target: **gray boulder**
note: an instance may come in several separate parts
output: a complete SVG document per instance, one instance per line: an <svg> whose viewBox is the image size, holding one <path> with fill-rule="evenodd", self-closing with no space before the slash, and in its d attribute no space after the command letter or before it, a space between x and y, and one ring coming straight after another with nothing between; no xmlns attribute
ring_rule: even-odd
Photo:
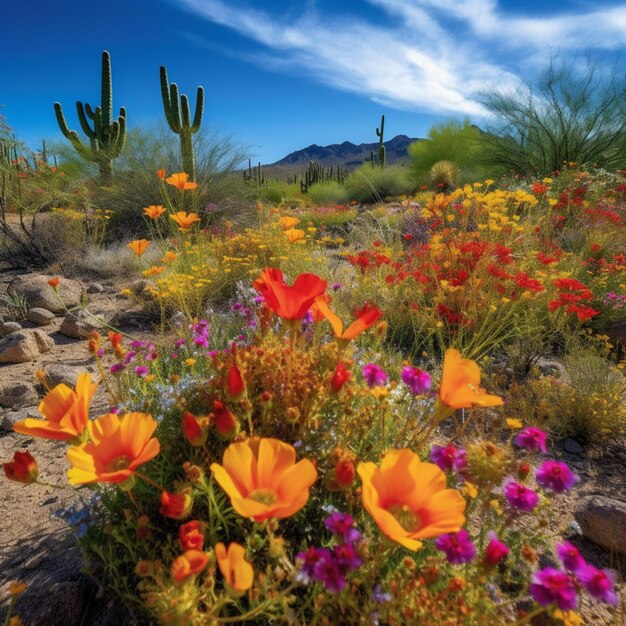
<svg viewBox="0 0 626 626"><path fill-rule="evenodd" d="M80 282L64 278L59 278L59 283L55 291L48 283L50 276L35 274L28 274L14 279L7 288L8 293L25 298L27 305L32 308L39 307L58 314L63 312L67 309L80 305L84 290Z"/></svg>
<svg viewBox="0 0 626 626"><path fill-rule="evenodd" d="M592 495L581 499L574 513L575 518L581 528L585 538L607 549L621 553L626 555L626 503L616 499L598 495Z"/></svg>
<svg viewBox="0 0 626 626"><path fill-rule="evenodd" d="M53 321L56 315L47 309L40 307L35 307L28 310L26 316L27 319L35 324L42 326L47 325Z"/></svg>
<svg viewBox="0 0 626 626"><path fill-rule="evenodd" d="M18 363L29 362L37 358L39 354L49 351L54 345L54 341L45 333L38 329L27 329L12 333L0 340L0 363Z"/></svg>

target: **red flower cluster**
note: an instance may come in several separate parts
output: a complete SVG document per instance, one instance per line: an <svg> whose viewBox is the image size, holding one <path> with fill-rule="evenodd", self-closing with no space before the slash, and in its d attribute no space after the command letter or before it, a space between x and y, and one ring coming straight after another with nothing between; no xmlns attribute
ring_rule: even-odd
<svg viewBox="0 0 626 626"><path fill-rule="evenodd" d="M576 314L579 320L583 321L591 318L599 314L600 312L583 303L593 299L593 292L585 285L576 279L570 278L559 278L552 282L559 292L557 298L549 302L548 307L550 311L554 311L560 308L565 308L566 312Z"/></svg>

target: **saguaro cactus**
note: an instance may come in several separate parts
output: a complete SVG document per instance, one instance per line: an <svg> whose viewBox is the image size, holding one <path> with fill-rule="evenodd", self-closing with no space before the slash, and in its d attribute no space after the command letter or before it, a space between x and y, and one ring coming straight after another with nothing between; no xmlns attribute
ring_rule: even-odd
<svg viewBox="0 0 626 626"><path fill-rule="evenodd" d="M384 168L385 162L385 152L386 152L384 144L384 131L385 117L386 116L382 115L380 128L376 128L376 134L379 138L378 161L381 168Z"/></svg>
<svg viewBox="0 0 626 626"><path fill-rule="evenodd" d="M90 146L85 145L81 140L77 132L69 129L60 103L56 101L54 105L57 121L61 131L81 156L87 160L97 163L99 167L101 183L106 185L110 182L112 173L112 160L119 156L123 148L126 137L126 109L121 107L117 120L113 121L112 110L112 79L110 54L106 51L102 52L101 89L101 104L94 109L87 103L83 105L82 101L77 101L76 105L79 122L83 131L89 140ZM88 117L93 123L93 128L89 125Z"/></svg>
<svg viewBox="0 0 626 626"><path fill-rule="evenodd" d="M191 180L195 180L195 158L192 141L192 135L196 133L201 126L204 108L204 90L202 86L198 86L195 112L192 123L188 98L185 94L179 95L179 90L176 83L169 83L166 67L161 65L160 72L160 77L162 97L165 114L169 126L172 131L180 135L180 147L183 170L188 174Z"/></svg>

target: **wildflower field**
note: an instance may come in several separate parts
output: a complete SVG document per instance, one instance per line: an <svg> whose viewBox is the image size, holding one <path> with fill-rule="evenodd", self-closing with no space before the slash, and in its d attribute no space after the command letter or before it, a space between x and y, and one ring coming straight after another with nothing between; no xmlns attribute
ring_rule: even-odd
<svg viewBox="0 0 626 626"><path fill-rule="evenodd" d="M87 178L39 157L33 164L10 151L1 168L3 242L46 279L41 291L77 322L75 381L56 382L36 356L30 375L42 397L36 410L18 415L3 432L1 491L16 499L36 489L53 498L60 490L67 505L56 510L58 536L70 534L80 550L84 571L127 612L123 623L189 626L228 624L363 625L623 624L624 516L591 539L592 523L575 511L614 454L623 467L604 486L619 503L624 499L623 449L626 425L626 172L570 162L537 177L509 173L457 184L448 165L438 166L436 178L374 202L317 203L297 187L272 201L262 181L242 176L246 191L233 211L220 211L206 199L209 187L189 150L193 125L181 130L165 102L168 121L181 135L181 165L150 168L145 185L153 195L119 209L111 163L119 146L108 150L99 178ZM93 282L94 276L111 285L111 300L143 317L139 327L98 314L86 292L72 304L68 285L75 278ZM2 588L5 625L28 624L29 592L40 583L26 570ZM14 295L4 311L7 318L28 307ZM382 161L363 167L374 178L387 169ZM68 130L69 139L81 155L87 148ZM0 375L19 365L5 359Z"/></svg>

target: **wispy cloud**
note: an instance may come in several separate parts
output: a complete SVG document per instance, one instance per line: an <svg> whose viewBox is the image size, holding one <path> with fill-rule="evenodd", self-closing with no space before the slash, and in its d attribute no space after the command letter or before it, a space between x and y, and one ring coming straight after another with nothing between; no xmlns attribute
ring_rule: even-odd
<svg viewBox="0 0 626 626"><path fill-rule="evenodd" d="M323 14L313 3L308 3L303 16L288 19L233 0L172 0L180 6L205 19L232 29L263 47L259 53L239 52L246 59L278 71L304 71L314 79L331 87L359 94L399 109L449 114L468 114L480 116L484 113L472 96L478 90L497 83L500 88L516 88L518 81L515 71L524 60L534 64L546 59L550 50L578 50L583 47L588 49L617 50L626 46L626 6L598 7L586 11L567 11L546 17L507 14L495 0L366 0L370 4L385 13L387 19L375 23L358 16L340 17Z"/></svg>

